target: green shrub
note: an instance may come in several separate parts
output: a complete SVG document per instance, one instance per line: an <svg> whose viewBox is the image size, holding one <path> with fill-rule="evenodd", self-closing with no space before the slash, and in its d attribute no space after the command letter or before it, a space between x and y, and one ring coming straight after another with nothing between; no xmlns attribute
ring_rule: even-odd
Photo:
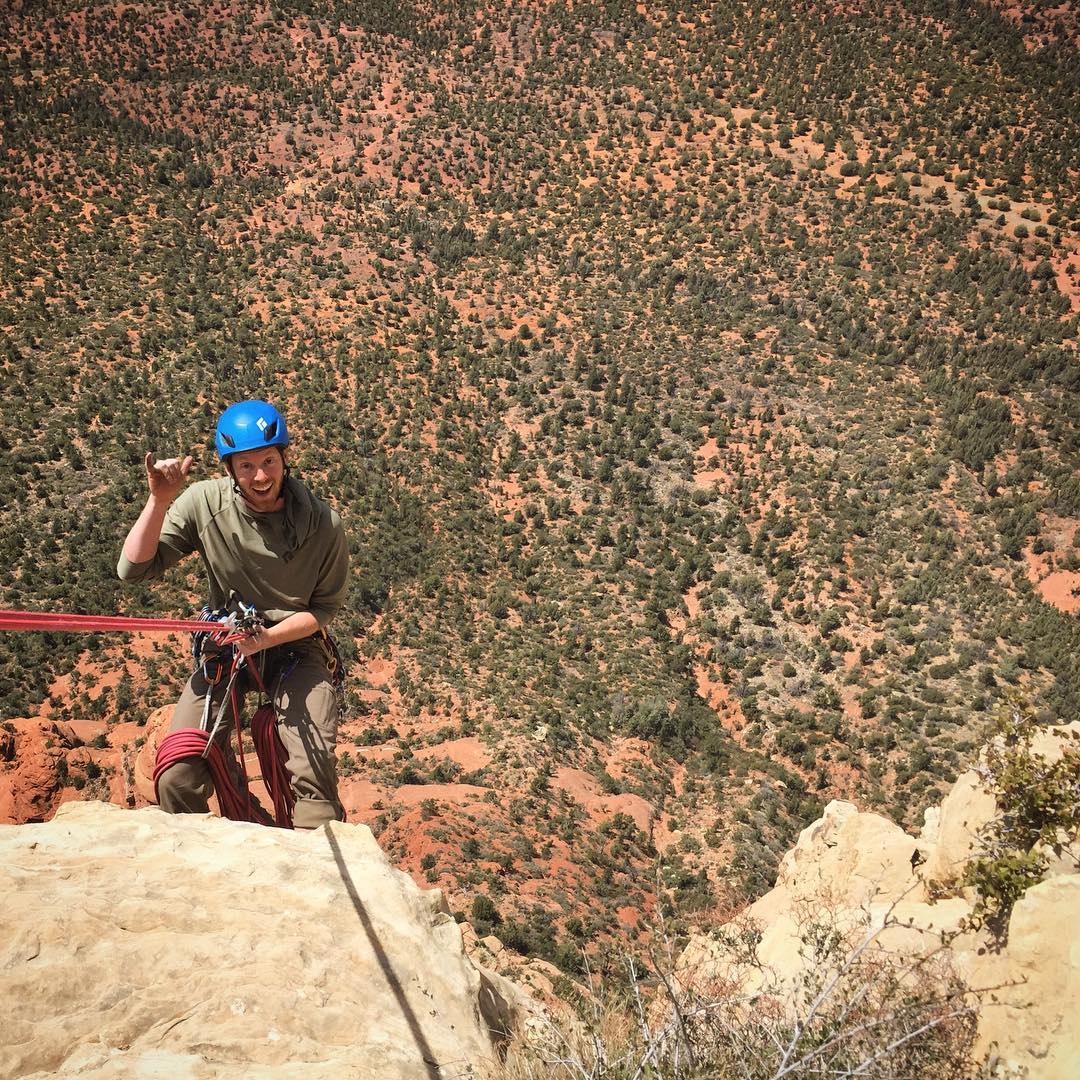
<svg viewBox="0 0 1080 1080"><path fill-rule="evenodd" d="M1061 855L1066 845L1080 834L1080 741L1072 733L1058 732L1064 744L1061 759L1052 762L1032 751L1032 743L1040 728L1029 706L1012 703L1003 706L995 721L996 735L986 755L986 778L1000 811L980 835L984 853L970 862L965 870L963 882L976 888L978 896L973 915L975 925L987 925L1003 933L1012 908L1030 886L1039 882L1047 868L1047 852Z"/></svg>
<svg viewBox="0 0 1080 1080"><path fill-rule="evenodd" d="M490 897L483 894L479 894L474 897L470 911L470 921L479 937L485 937L495 932L503 923L502 917L497 907Z"/></svg>

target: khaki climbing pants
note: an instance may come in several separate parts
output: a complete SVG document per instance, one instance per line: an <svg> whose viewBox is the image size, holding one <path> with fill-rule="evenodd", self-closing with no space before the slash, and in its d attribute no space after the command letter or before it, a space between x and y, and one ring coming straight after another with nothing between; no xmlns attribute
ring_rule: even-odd
<svg viewBox="0 0 1080 1080"><path fill-rule="evenodd" d="M286 764L296 802L293 815L296 829L314 829L331 820L344 820L344 811L338 799L335 748L339 711L338 694L332 682L326 650L318 638L308 638L257 654L248 662L258 662L265 686L272 696L277 716L277 731L288 755ZM160 776L157 787L160 807L169 813L207 813L214 789L208 764L193 756L176 762ZM211 687L199 667L188 680L175 709L169 732L202 726L207 691L212 694L208 725L211 730L227 688L228 665L221 679ZM228 703L215 742L227 749L236 724ZM242 668L235 684L242 711L245 696L258 688L249 673ZM234 777L240 774L232 753L225 753Z"/></svg>

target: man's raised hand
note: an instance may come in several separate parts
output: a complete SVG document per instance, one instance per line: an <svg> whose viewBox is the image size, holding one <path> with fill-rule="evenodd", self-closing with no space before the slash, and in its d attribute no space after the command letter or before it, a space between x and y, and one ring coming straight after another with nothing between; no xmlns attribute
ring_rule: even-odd
<svg viewBox="0 0 1080 1080"><path fill-rule="evenodd" d="M173 458L154 460L151 453L147 451L144 462L150 495L152 499L171 504L184 488L194 459L189 455L181 459Z"/></svg>

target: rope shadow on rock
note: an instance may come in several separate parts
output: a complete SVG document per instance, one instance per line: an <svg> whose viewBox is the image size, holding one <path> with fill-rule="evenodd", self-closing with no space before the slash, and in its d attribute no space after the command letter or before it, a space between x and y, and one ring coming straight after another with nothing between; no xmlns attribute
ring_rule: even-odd
<svg viewBox="0 0 1080 1080"><path fill-rule="evenodd" d="M381 943L349 872L333 831L328 828L326 833L340 876L387 982L407 1023L425 1066L428 1077L432 1080L439 1080L442 1075L441 1068L422 1030L417 1017L408 1001L403 988Z"/></svg>

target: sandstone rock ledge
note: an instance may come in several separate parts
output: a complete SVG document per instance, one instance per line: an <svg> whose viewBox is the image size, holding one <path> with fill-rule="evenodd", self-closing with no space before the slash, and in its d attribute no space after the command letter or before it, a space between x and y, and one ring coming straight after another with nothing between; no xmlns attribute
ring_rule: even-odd
<svg viewBox="0 0 1080 1080"><path fill-rule="evenodd" d="M0 885L4 928L0 940L0 996L7 1012L0 1027L0 1075L189 1080L219 1077L384 1080L440 1080L474 1076L480 1065L494 1057L493 1039L481 1012L482 975L464 955L460 932L437 889L422 893L406 875L393 869L365 825L333 825L313 833L295 833L201 816L169 816L153 807L132 812L101 803L72 803L48 823L0 827Z"/></svg>
<svg viewBox="0 0 1080 1080"><path fill-rule="evenodd" d="M978 831L995 815L995 800L976 769L960 776L941 806L927 813L922 836L914 838L885 818L840 801L828 804L822 818L808 826L780 863L776 886L725 927L709 935L694 935L678 962L680 983L698 990L771 995L788 1008L798 1008L797 993L816 961L805 931L819 921L857 941L873 935L873 948L892 960L939 955L969 989L983 991L974 1053L1030 1080L1076 1080L1080 1075L1080 877L1075 856L1051 863L1046 880L1028 889L1012 910L1006 944L965 927L972 910L972 891L959 888L956 877L979 846ZM1035 740L1033 752L1052 761L1061 756L1063 742L1052 731ZM754 939L754 963L748 963L738 942ZM953 894L936 900L941 880L953 879ZM1057 731L1080 732L1080 721Z"/></svg>

